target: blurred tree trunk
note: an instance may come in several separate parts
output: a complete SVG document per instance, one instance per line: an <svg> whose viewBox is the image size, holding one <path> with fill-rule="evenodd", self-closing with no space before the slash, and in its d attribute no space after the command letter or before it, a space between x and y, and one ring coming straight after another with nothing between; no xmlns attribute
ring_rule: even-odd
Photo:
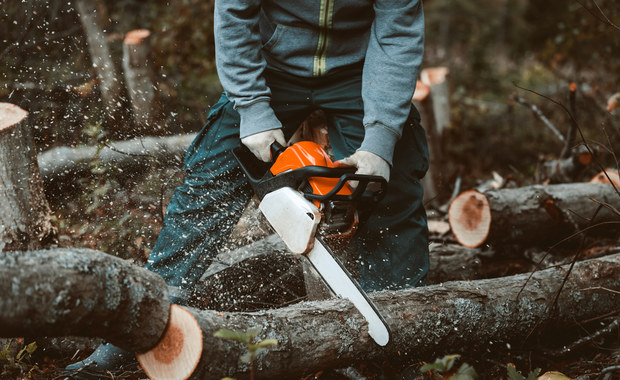
<svg viewBox="0 0 620 380"><path fill-rule="evenodd" d="M87 43L93 66L100 81L100 88L107 115L110 118L118 121L122 107L122 97L121 93L122 89L117 72L113 63L108 44L100 20L98 10L103 9L103 5L96 0L75 0L75 4L87 39Z"/></svg>

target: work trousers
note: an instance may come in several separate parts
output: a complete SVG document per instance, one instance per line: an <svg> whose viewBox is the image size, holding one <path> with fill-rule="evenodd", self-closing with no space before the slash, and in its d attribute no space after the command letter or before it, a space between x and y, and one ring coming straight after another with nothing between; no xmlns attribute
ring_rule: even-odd
<svg viewBox="0 0 620 380"><path fill-rule="evenodd" d="M224 94L211 109L206 124L188 149L184 164L185 177L184 184L175 190L167 208L162 230L148 260L147 268L162 276L169 286L182 289L180 294L188 294L215 257L234 227L252 194L252 190L232 154L232 150L239 145L239 115L228 98ZM359 255L360 285L367 291L410 287L422 284L429 267L427 221L422 201L423 189L420 180L427 171L429 162L426 138L417 110L412 106L409 119L395 148L392 171L385 198L371 209L360 209L360 228L351 244L355 244ZM272 93L271 106L282 124L285 137L290 138L304 119L313 111L320 109L326 114L329 140L335 159L341 159L354 153L360 146L364 137L363 119L363 103L361 93L361 70L355 67L330 76L318 78L303 78L267 70L265 76Z"/></svg>

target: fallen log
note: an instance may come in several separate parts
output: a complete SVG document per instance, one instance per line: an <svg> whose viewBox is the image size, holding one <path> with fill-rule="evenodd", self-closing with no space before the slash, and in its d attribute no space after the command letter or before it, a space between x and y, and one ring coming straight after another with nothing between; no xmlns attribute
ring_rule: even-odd
<svg viewBox="0 0 620 380"><path fill-rule="evenodd" d="M553 297L566 273L566 267L548 269L537 273L527 282L527 274L488 280L453 282L423 288L372 293L371 297L383 313L393 332L391 344L384 348L377 346L368 335L363 319L346 300L336 299L326 301L306 302L285 308L253 313L223 313L190 309L203 331L203 353L192 378L220 378L224 376L243 377L250 370L240 359L245 350L240 344L215 338L213 334L221 328L243 331L253 328L261 329L257 339L274 339L278 341L277 347L256 357L254 365L258 379L290 378L328 368L341 368L356 362L393 357L414 361L436 357L438 353L468 352L477 349L521 343L537 324L542 327L551 322L555 328L572 325L574 322L617 310L620 303L620 254L579 263L574 267L553 312L548 302ZM522 286L527 283L525 287L517 297Z"/></svg>
<svg viewBox="0 0 620 380"><path fill-rule="evenodd" d="M69 176L76 176L91 172L93 162L97 162L104 167L124 171L145 171L153 161L162 164L180 166L186 150L197 134L182 134L172 136L158 137L142 137L124 141L111 142L102 147L85 145L74 147L56 147L38 155L38 161L41 174L46 183L62 181Z"/></svg>
<svg viewBox="0 0 620 380"><path fill-rule="evenodd" d="M448 214L451 229L459 243L467 247L477 247L485 243L494 244L533 242L548 243L555 243L575 232L599 223L612 222L620 222L620 216L604 206L596 213L596 220L590 221L602 202L620 210L620 198L612 186L606 184L572 183L573 184L537 185L511 189L489 190L482 193L472 190L462 193L451 202ZM616 225L609 231L617 233L620 225Z"/></svg>
<svg viewBox="0 0 620 380"><path fill-rule="evenodd" d="M86 249L63 249L16 252L6 252L0 255L0 337L15 337L64 336L68 335L100 337L114 344L136 352L147 351L158 342L167 325L169 310L168 289L162 278L147 270L105 253Z"/></svg>
<svg viewBox="0 0 620 380"><path fill-rule="evenodd" d="M556 160L544 161L539 165L537 175L537 182L562 183L567 183L577 181L580 176L593 161L593 154L584 146L582 145L577 148L568 151L569 156L565 158L561 158Z"/></svg>
<svg viewBox="0 0 620 380"><path fill-rule="evenodd" d="M37 249L41 249L52 239L54 231L51 222L51 212L43 191L43 185L40 177L35 154L35 149L31 134L27 124L28 112L15 105L8 103L0 103L0 164L0 209L0 251Z"/></svg>

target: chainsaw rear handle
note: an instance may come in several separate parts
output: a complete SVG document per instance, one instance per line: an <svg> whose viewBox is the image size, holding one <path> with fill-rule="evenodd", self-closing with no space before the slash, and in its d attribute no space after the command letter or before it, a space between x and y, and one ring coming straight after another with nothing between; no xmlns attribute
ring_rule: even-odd
<svg viewBox="0 0 620 380"><path fill-rule="evenodd" d="M345 167L331 168L323 166L307 166L279 174L274 176L269 170L271 164L260 161L245 146L241 145L233 150L233 154L244 172L259 199L262 199L265 195L282 187L290 187L298 190L304 182L312 177L333 178L340 178L332 190L326 194L322 195L304 192L304 196L309 200L324 201L344 201L351 202L356 201L377 203L385 196L387 182L382 176L375 176L355 174L356 167ZM337 194L345 185L349 181L358 181L359 183L351 195ZM273 160L286 148L275 142L271 147ZM379 183L379 191L366 191L368 184Z"/></svg>

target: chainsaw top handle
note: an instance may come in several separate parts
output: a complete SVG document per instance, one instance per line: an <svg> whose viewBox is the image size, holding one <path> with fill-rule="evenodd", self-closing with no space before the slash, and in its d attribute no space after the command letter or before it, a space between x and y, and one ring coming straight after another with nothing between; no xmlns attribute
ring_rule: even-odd
<svg viewBox="0 0 620 380"><path fill-rule="evenodd" d="M387 182L382 176L355 174L356 167L333 167L310 165L287 171L274 176L270 171L271 163L264 163L257 158L245 146L241 145L233 150L233 154L244 172L259 199L262 199L265 195L282 187L290 187L294 189L300 189L305 182L311 177L330 178L338 178L339 180L329 192L322 195L304 191L304 195L307 199L321 202L328 201L344 201L351 202L355 201L373 203L377 203L385 196ZM358 181L358 185L350 195L338 194L348 181ZM272 156L274 161L286 148L275 142L271 147ZM378 190L367 190L369 184L378 184Z"/></svg>

